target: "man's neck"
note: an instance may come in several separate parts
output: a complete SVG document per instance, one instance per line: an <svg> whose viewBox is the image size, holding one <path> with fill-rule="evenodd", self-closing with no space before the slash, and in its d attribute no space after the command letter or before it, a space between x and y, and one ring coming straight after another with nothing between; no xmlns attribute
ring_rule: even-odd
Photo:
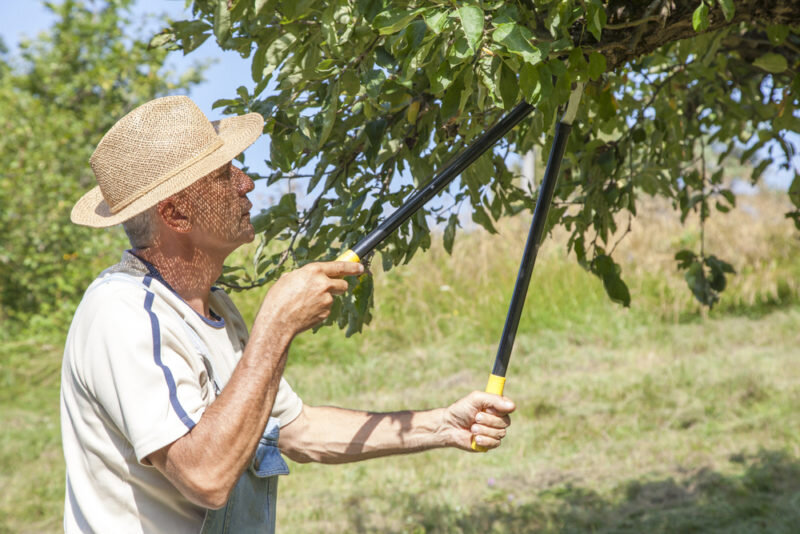
<svg viewBox="0 0 800 534"><path fill-rule="evenodd" d="M176 246L169 247L156 245L143 249L134 249L133 252L139 257L152 264L159 272L162 277L172 288L184 300L198 313L206 317L211 317L209 310L209 298L212 285L221 274L224 258L215 258L196 248Z"/></svg>

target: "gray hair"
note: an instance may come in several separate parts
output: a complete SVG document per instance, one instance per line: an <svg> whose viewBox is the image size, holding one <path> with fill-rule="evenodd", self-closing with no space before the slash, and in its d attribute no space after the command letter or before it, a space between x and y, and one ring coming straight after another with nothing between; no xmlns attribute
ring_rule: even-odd
<svg viewBox="0 0 800 534"><path fill-rule="evenodd" d="M152 245L155 237L155 218L157 214L156 206L154 206L122 223L125 232L130 242L131 247L135 249L141 249L146 248Z"/></svg>

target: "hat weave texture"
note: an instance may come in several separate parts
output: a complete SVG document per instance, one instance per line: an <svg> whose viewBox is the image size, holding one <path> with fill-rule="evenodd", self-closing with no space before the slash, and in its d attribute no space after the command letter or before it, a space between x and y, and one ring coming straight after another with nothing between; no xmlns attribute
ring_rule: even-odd
<svg viewBox="0 0 800 534"><path fill-rule="evenodd" d="M186 96L171 96L153 100L133 110L117 122L103 137L90 159L90 164L99 185L82 197L72 210L71 219L78 224L94 227L106 227L121 223L187 187L214 170L229 162L257 139L262 132L264 120L257 112L210 122L198 107Z"/></svg>

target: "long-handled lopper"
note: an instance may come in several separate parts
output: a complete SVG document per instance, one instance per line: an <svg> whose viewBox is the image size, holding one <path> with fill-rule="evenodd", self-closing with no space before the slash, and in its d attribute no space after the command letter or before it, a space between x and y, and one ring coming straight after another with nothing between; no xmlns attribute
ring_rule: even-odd
<svg viewBox="0 0 800 534"><path fill-rule="evenodd" d="M578 84L571 94L566 111L556 126L555 136L550 152L546 169L539 191L532 222L526 244L493 368L485 392L502 395L510 357L528 288L558 177L559 170L583 89L583 84ZM473 438L472 449L484 453L487 449L476 444Z"/></svg>
<svg viewBox="0 0 800 534"><path fill-rule="evenodd" d="M429 200L441 191L466 168L522 120L531 113L534 107L523 101L456 157L424 187L416 192L396 211L375 229L369 233L354 246L340 255L336 261L359 262L371 252L387 237L413 215Z"/></svg>

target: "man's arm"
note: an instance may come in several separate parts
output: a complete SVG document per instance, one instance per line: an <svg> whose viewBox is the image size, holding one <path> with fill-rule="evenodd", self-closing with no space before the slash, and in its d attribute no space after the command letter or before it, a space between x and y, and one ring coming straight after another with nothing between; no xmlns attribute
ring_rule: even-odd
<svg viewBox="0 0 800 534"><path fill-rule="evenodd" d="M193 429L172 443L148 455L146 459L170 480L187 499L205 508L220 508L225 504L230 493L253 454L270 414L283 372L289 345L294 336L324 319L329 313L334 294L344 293L348 283L338 277L359 274L362 268L359 264L333 262L324 264L312 264L283 276L270 290L264 300L254 323L250 337L241 359L219 397L209 406Z"/></svg>
<svg viewBox="0 0 800 534"><path fill-rule="evenodd" d="M298 462L345 463L394 454L401 454L443 447L454 447L471 451L471 441L475 436L478 444L488 448L498 447L510 423L509 415L514 409L514 404L507 398L476 391L447 408L424 411L406 411L386 413L374 413L331 407L304 406L302 414L280 430L279 449L291 459Z"/></svg>

